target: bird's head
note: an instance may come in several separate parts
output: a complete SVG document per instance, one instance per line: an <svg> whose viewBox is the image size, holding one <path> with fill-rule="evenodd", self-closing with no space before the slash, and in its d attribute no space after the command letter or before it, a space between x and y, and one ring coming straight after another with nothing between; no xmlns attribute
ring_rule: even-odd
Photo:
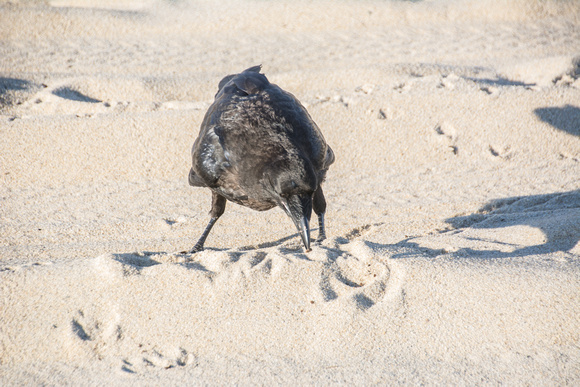
<svg viewBox="0 0 580 387"><path fill-rule="evenodd" d="M310 251L310 229L309 224L312 211L312 200L313 194L317 187L317 179L311 164L306 160L301 159L299 160L284 160L272 163L269 167L267 173L271 186L271 190L277 203L293 221L303 241L306 251Z"/></svg>

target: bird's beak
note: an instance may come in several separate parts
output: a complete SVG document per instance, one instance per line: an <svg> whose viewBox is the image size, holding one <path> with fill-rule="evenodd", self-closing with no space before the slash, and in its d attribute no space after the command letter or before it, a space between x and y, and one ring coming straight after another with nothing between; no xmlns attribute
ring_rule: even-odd
<svg viewBox="0 0 580 387"><path fill-rule="evenodd" d="M299 232L305 247L306 251L307 252L311 251L310 246L310 236L309 221L304 215L300 220L299 224L296 224L297 228Z"/></svg>
<svg viewBox="0 0 580 387"><path fill-rule="evenodd" d="M308 195L294 195L287 199L282 199L282 207L287 214L293 221L301 237L307 252L311 251L310 246L310 235L309 220L311 216L312 206L312 198Z"/></svg>

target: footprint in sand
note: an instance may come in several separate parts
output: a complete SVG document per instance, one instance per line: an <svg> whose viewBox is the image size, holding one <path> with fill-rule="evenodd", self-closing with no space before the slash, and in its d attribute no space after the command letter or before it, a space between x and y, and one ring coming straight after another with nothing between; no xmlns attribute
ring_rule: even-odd
<svg viewBox="0 0 580 387"><path fill-rule="evenodd" d="M444 140L447 145L447 149L455 155L459 154L458 153L457 139L458 137L456 129L449 123L445 121L436 125L434 129L435 134L440 138Z"/></svg>
<svg viewBox="0 0 580 387"><path fill-rule="evenodd" d="M508 160L512 158L514 154L510 146L509 145L503 146L495 146L489 145L488 148L489 154L495 159L504 160Z"/></svg>
<svg viewBox="0 0 580 387"><path fill-rule="evenodd" d="M150 367L169 369L176 367L193 366L197 365L198 360L196 355L190 351L181 347L167 350L161 350L154 348L145 348L145 345L139 344L140 352L138 356L123 358L121 365L121 371L129 373L139 373Z"/></svg>
<svg viewBox="0 0 580 387"><path fill-rule="evenodd" d="M197 355L182 347L170 347L161 349L152 345L143 343L139 344L132 341L131 337L125 338L126 334L121 325L121 317L114 306L113 308L94 308L88 312L83 309L78 310L70 320L70 328L74 337L79 340L79 344L100 359L111 358L122 359L121 371L132 373L138 373L149 367L171 368L197 364Z"/></svg>
<svg viewBox="0 0 580 387"><path fill-rule="evenodd" d="M357 257L350 252L331 249L327 250L328 259L323 268L319 285L325 301L329 302L343 297L356 305L357 309L365 311L372 307L383 299L388 286L390 271L386 264L373 258L371 254L359 245L351 249L359 253Z"/></svg>
<svg viewBox="0 0 580 387"><path fill-rule="evenodd" d="M123 332L119 322L120 318L119 314L115 312L115 307L112 310L106 311L101 310L88 313L83 310L78 310L72 318L70 327L74 337L78 338L84 345L88 345L90 351L95 353L99 358L103 357L108 349L123 339Z"/></svg>
<svg viewBox="0 0 580 387"><path fill-rule="evenodd" d="M79 310L76 316L72 318L71 323L71 327L73 332L77 337L83 341L90 341L94 340L95 333L94 330L98 328L98 323L90 322L86 321L83 310Z"/></svg>
<svg viewBox="0 0 580 387"><path fill-rule="evenodd" d="M373 226L364 225L349 232L343 237L333 238L313 247L313 251L305 255L300 249L296 250L281 246L241 251L204 251L192 256L193 262L198 264L205 272L211 272L212 282L217 287L224 286L231 287L242 281L265 281L278 278L292 271L302 273L304 282L313 284L312 294L318 293L324 303L338 302L354 305L357 310L366 311L384 300L387 294L400 293L401 287L398 282L392 288L393 270L383 257L362 241L350 241L359 237Z"/></svg>
<svg viewBox="0 0 580 387"><path fill-rule="evenodd" d="M174 334L175 330L200 335L211 333L215 322L222 327L252 321L257 316L270 315L269 320L261 322L262 328L250 329L255 333L275 327L279 319L289 321L297 327L309 323L308 315L323 319L344 319L348 321L358 315L372 313L389 313L404 303L403 271L396 262L391 262L384 252L361 238L373 225L363 225L341 237L331 238L313 247L312 253L305 254L301 248L294 248L290 242L275 246L243 250L207 250L185 257L179 254L145 253L105 254L89 262L88 270L93 272L89 299L79 298L77 308L68 317L67 338L79 353L85 353L86 358L96 358L113 364L118 373L137 374L154 370L198 365L199 360L195 349L197 341L186 334ZM157 330L155 335L143 334L149 329ZM220 340L210 335L207 340Z"/></svg>

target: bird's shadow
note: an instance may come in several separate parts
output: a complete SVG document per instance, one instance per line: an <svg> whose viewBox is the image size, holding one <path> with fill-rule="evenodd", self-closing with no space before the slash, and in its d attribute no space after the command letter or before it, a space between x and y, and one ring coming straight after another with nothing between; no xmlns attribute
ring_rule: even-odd
<svg viewBox="0 0 580 387"><path fill-rule="evenodd" d="M451 228L440 233L457 233L467 229L481 229L502 228L510 226L529 226L540 230L545 236L543 242L535 245L520 247L508 252L499 250L480 250L470 247L458 249L452 253L454 258L467 258L490 259L515 258L541 254L547 254L559 252L568 252L574 248L580 240L580 216L570 216L570 211L578 211L580 215L580 189L567 192L539 195L510 197L492 200L485 204L473 214L445 219ZM376 251L385 251L393 259L398 259L422 256L435 257L448 254L445 249L436 249L422 246L420 237L410 237L394 244L383 244L365 241L368 246ZM480 240L487 243L491 242L500 245L507 243L497 240L491 240L487 237ZM472 241L478 241L477 237L468 237ZM563 223L561 215L565 216L569 214Z"/></svg>
<svg viewBox="0 0 580 387"><path fill-rule="evenodd" d="M295 245L284 245L287 241L295 239L300 238L299 233L295 233L273 241L261 243L256 245L248 245L237 248L236 250L244 252L263 249L273 247L279 247L280 251L284 253L289 253L294 255L295 257L306 260L310 260L304 251L304 247L300 244ZM318 228L315 228L310 231L318 232ZM315 240L311 243L317 243Z"/></svg>
<svg viewBox="0 0 580 387"><path fill-rule="evenodd" d="M162 251L139 251L141 252L125 253L119 253L113 254L115 260L120 263L130 267L139 272L146 268L158 265L163 264L163 260L156 259L156 257L160 257L168 255L173 255L173 253ZM188 261L176 263L189 269L196 270L208 273L212 272L202 264L192 260L186 260ZM213 250L226 250L224 249L210 249Z"/></svg>
<svg viewBox="0 0 580 387"><path fill-rule="evenodd" d="M443 249L424 247L421 239L426 236L413 236L392 244L383 244L362 239L362 242L374 251L381 252L393 259L401 259L417 257L434 257L450 254L455 258L476 259L491 259L514 258L571 251L580 241L580 189L566 192L538 195L509 197L496 199L489 201L472 214L452 217L445 220L451 227L437 234L430 234L429 238L454 234L472 242L480 241L497 245L510 244L499 240L493 240L488 236L478 239L476 230L496 229L514 226L529 226L540 230L545 237L542 243L516 248L508 252L497 249L478 249L471 247L459 248L450 253ZM206 250L227 252L234 260L246 253L277 246L281 252L291 254L295 257L306 260L310 260L301 245L284 245L290 240L299 238L299 234L295 233L274 241L228 249L207 247ZM115 254L115 259L123 264L132 266L138 270L163 263L154 257L171 253L165 252L147 252ZM188 268L205 272L211 271L195 260L192 255L191 259L178 263ZM338 244L345 244L363 235L349 233L346 237L336 237ZM460 236L464 230L475 230L475 237L471 231L469 236ZM330 253L336 255L334 250Z"/></svg>

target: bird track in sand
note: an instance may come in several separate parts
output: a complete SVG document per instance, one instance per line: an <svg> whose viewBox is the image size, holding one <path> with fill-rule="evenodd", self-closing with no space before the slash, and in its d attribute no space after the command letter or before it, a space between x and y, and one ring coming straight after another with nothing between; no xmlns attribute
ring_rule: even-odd
<svg viewBox="0 0 580 387"><path fill-rule="evenodd" d="M382 304L390 314L404 307L404 272L396 262L390 262L362 241L346 242L340 239L326 241L324 246L315 246L311 254L306 255L289 252L282 247L277 247L248 251L231 250L221 251L206 250L186 260L181 255L157 253L108 254L86 261L89 265L84 272L98 285L89 304L77 304L77 309L71 309L67 324L62 321L54 321L53 334L68 336L75 347L100 360L106 361L121 373L140 374L156 368L195 367L199 364L200 354L187 337L174 337L167 333L162 341L139 336L140 329L153 324L162 330L171 329L172 324L239 324L248 306L253 313L261 313L274 307L283 309L277 314L299 326L307 320L306 316L314 314L326 319L332 319L334 308L351 309L351 319L362 313L368 313ZM153 311L141 308L139 298L166 298L165 305ZM286 292L296 293L296 287L305 289L293 303L278 307L275 300ZM178 311L187 308L198 312L205 322L183 321ZM170 278L182 283L180 294L169 292L161 284ZM271 293L266 300L257 302L263 292ZM158 289L158 294L142 293L152 287ZM241 301L239 305L231 304L231 298Z"/></svg>

